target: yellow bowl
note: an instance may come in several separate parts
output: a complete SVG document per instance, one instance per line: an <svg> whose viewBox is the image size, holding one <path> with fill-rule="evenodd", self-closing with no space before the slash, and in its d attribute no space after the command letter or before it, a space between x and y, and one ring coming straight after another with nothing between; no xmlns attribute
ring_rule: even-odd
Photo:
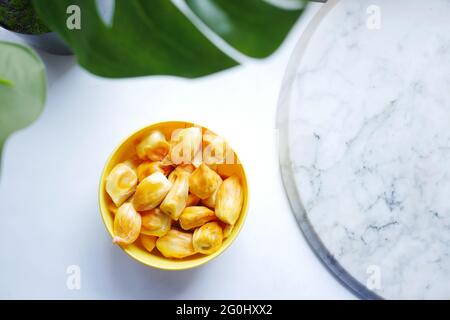
<svg viewBox="0 0 450 320"><path fill-rule="evenodd" d="M169 270L182 270L197 267L210 261L226 250L237 237L242 227L246 217L248 204L248 188L247 181L244 169L235 152L234 154L235 164L224 164L218 165L218 173L224 176L228 176L235 174L240 177L244 192L244 199L242 209L237 222L230 235L224 241L221 248L217 251L210 255L197 254L183 259L172 259L162 256L155 248L151 253L144 249L139 240L131 245L122 249L130 256L143 264L160 269ZM107 161L101 176L99 191L99 202L101 215L104 223L111 237L113 237L113 224L114 218L109 208L113 205L111 200L105 189L105 180L113 167L119 163L134 157L136 154L135 147L137 141L145 136L151 131L156 129L161 131L165 134L167 139L170 139L171 132L176 129L185 128L194 126L194 124L187 122L178 122L162 122L148 126L132 134L121 143L112 154ZM207 130L212 131L206 128L202 127L203 131Z"/></svg>

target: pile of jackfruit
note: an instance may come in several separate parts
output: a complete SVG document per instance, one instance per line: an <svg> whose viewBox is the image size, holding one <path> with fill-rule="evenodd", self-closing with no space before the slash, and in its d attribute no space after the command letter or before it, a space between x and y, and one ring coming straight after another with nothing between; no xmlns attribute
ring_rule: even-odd
<svg viewBox="0 0 450 320"><path fill-rule="evenodd" d="M112 201L109 209L114 216L113 232L114 232L113 242L121 246L128 246L139 239L143 247L151 253L156 249L166 258L184 258L198 253L207 255L215 252L221 248L224 239L230 235L241 213L244 197L241 181L237 175L221 176L217 171L218 164L226 163L229 148L223 138L197 127L190 127L172 131L170 141L160 130L154 130L135 143L135 153L127 160L116 165L110 172L106 178L105 188Z"/></svg>

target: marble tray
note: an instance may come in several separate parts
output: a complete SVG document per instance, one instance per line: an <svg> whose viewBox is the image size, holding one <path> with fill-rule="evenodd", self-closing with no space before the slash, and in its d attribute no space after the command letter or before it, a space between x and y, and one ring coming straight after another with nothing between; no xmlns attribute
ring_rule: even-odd
<svg viewBox="0 0 450 320"><path fill-rule="evenodd" d="M293 211L302 230L315 252L339 279L363 298L414 299L450 299L450 1L442 0L425 1L421 0L332 0L322 8L298 43L288 67L281 93L278 115L280 162L283 179Z"/></svg>

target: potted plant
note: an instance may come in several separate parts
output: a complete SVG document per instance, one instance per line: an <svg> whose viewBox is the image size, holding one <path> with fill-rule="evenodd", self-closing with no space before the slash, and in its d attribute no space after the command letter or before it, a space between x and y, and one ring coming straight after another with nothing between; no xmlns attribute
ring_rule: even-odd
<svg viewBox="0 0 450 320"><path fill-rule="evenodd" d="M67 54L72 54L70 50L57 34L53 32L49 29L38 15L35 10L31 0L0 0L0 26L19 35L29 43L34 46L50 53L66 55Z"/></svg>

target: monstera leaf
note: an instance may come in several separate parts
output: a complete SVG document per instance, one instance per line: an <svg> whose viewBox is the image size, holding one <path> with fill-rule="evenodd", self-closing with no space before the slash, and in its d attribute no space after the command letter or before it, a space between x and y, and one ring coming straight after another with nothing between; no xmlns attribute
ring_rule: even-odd
<svg viewBox="0 0 450 320"><path fill-rule="evenodd" d="M203 76L236 66L240 63L220 49L225 42L236 50L251 57L260 58L267 57L277 49L301 14L306 1L298 0L299 8L290 10L276 6L263 0L115 0L114 10L111 23L105 20L98 10L100 1L88 0L33 0L36 10L47 26L61 35L72 49L81 65L90 72L105 77L129 77L151 75L170 75L191 78ZM67 21L72 18L80 19L79 29L68 26Z"/></svg>
<svg viewBox="0 0 450 320"><path fill-rule="evenodd" d="M21 45L0 41L0 155L6 138L13 132L17 130L25 127L35 121L43 109L46 98L46 75L44 65L39 57L30 49Z"/></svg>

